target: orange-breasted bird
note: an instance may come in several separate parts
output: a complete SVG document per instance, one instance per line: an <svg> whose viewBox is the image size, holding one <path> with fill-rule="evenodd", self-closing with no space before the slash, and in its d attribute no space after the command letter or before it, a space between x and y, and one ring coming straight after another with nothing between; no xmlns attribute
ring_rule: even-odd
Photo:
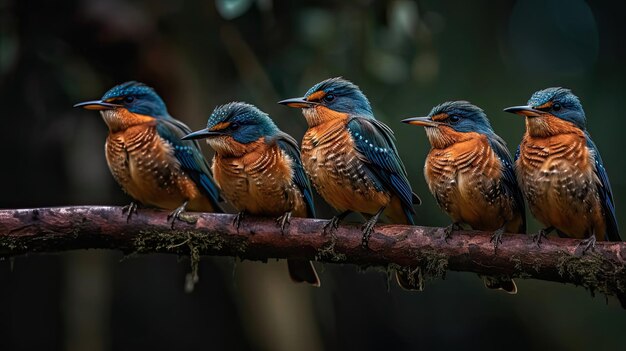
<svg viewBox="0 0 626 351"><path fill-rule="evenodd" d="M358 212L370 217L362 227L363 237L362 243L365 247L376 223L382 213L394 223L403 224L414 224L413 216L415 212L412 204L421 202L412 191L408 181L405 168L398 154L392 130L374 117L369 101L356 85L342 78L330 78L315 85L302 97L289 99L278 102L291 107L301 108L308 125L308 129L303 137L301 154L304 167L318 193L333 207L342 213L330 220L326 227L330 231L334 230L341 219L351 212ZM400 285L410 288L410 284L404 277L398 276Z"/></svg>
<svg viewBox="0 0 626 351"><path fill-rule="evenodd" d="M283 231L288 224L292 215L299 217L315 217L315 213L310 183L302 166L297 142L290 136L279 129L267 114L250 104L239 102L232 102L216 108L208 119L207 128L189 134L182 139L197 139L206 138L207 142L216 152L213 159L212 168L215 179L225 199L240 211L233 224L239 225L245 213L267 216L278 216L277 221ZM291 279L297 282L306 282L316 286L321 285L311 261L288 260L288 266Z"/></svg>
<svg viewBox="0 0 626 351"><path fill-rule="evenodd" d="M113 176L125 192L133 198L133 202L125 208L129 219L137 208L137 203L173 211L168 217L174 223L185 210L208 212L222 212L219 206L219 191L213 180L206 161L202 155L198 143L193 141L184 141L180 139L191 131L186 125L170 116L164 102L154 90L142 83L131 81L113 87L99 100L83 102L74 106L99 111L109 129L109 134L106 140L105 149L106 160Z"/></svg>
<svg viewBox="0 0 626 351"><path fill-rule="evenodd" d="M554 87L535 92L526 105L507 108L503 111L525 116L526 130L516 156L515 168L520 186L528 202L531 212L545 227L535 237L538 244L545 235L554 230L561 236L583 239L584 252L594 247L596 239L615 241L621 241L615 214L615 208L611 186L599 152L586 129L586 117L579 99L569 89Z"/></svg>
<svg viewBox="0 0 626 351"><path fill-rule="evenodd" d="M426 159L424 170L424 174L430 190L441 208L452 218L453 222L446 230L446 236L463 224L470 225L474 230L493 231L492 241L496 250L504 232L511 233L525 233L526 225L524 199L516 181L512 159L504 141L494 132L486 115L480 108L466 101L451 101L435 106L426 117L416 117L403 120L403 122L424 127L432 147ZM485 285L490 288L501 289L514 294L517 290L512 280L508 278L485 277Z"/></svg>

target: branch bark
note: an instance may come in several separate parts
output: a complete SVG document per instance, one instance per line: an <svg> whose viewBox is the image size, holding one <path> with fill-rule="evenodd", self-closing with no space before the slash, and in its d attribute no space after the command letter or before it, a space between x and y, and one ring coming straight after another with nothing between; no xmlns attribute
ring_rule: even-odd
<svg viewBox="0 0 626 351"><path fill-rule="evenodd" d="M470 272L492 276L507 275L512 277L529 278L580 285L592 291L618 296L623 302L626 290L626 243L598 242L595 251L582 255L578 240L555 238L544 239L539 248L528 235L506 234L496 253L490 240L491 232L456 231L447 242L443 239L443 228L397 225L378 225L370 239L368 249L361 248L361 233L359 227L352 225L340 225L334 236L322 234L326 220L294 218L283 235L272 218L246 217L238 231L232 224L234 215L199 213L185 213L182 221L176 221L173 229L166 219L167 212L142 208L128 221L121 208L95 206L0 210L0 257L81 249L111 249L120 250L127 254L140 253L171 253L190 256L196 263L201 255L235 256L244 259L264 261L271 258L298 258L334 263L343 263L420 271L424 277L444 277L447 270Z"/></svg>

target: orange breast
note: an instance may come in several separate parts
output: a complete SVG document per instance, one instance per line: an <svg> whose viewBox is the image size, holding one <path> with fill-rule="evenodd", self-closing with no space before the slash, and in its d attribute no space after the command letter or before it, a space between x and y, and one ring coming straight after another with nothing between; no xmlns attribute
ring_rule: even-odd
<svg viewBox="0 0 626 351"><path fill-rule="evenodd" d="M290 211L297 217L306 217L307 213L303 195L293 180L293 174L291 166L291 160L276 144L268 145L262 142L252 151L240 157L223 157L218 154L214 157L212 167L215 180L227 201L240 211L245 211L252 214L270 216L278 216Z"/></svg>
<svg viewBox="0 0 626 351"><path fill-rule="evenodd" d="M604 238L605 224L600 201L597 191L599 181L594 171L594 164L587 146L585 136L581 130L576 132L545 137L533 137L526 134L520 146L520 156L516 163L516 169L522 190L527 198L529 206L534 216L546 226L553 226L572 237L581 238L588 237L593 230L599 239Z"/></svg>
<svg viewBox="0 0 626 351"><path fill-rule="evenodd" d="M501 162L490 146L486 136L476 133L467 133L464 141L457 142L445 148L433 148L427 158L424 171L429 188L444 211L456 222L465 223L477 230L495 230L507 224L506 232L518 232L521 225L521 214L515 211L513 199L504 193L501 186L502 170Z"/></svg>
<svg viewBox="0 0 626 351"><path fill-rule="evenodd" d="M112 174L123 190L136 200L144 204L166 209L175 209L188 200L188 209L198 211L213 211L210 201L204 195L200 193L195 183L180 169L180 165L174 156L174 151L170 144L166 142L158 136L154 122L150 122L130 127L118 132L109 134L105 147L107 162Z"/></svg>
<svg viewBox="0 0 626 351"><path fill-rule="evenodd" d="M308 129L304 136L301 149L303 165L318 193L334 208L341 211L350 210L363 213L374 214L383 206L387 206L391 200L390 194L383 189L376 189L374 184L368 176L366 165L359 159L351 136L346 127L346 120L334 119Z"/></svg>

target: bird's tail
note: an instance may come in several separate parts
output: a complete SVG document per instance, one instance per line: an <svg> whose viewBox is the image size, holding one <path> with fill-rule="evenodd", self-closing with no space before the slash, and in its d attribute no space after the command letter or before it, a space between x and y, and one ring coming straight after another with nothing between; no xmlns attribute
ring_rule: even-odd
<svg viewBox="0 0 626 351"><path fill-rule="evenodd" d="M408 270L396 270L396 279L399 286L405 290L414 291L424 291L424 281L421 269L418 267L417 269L409 272Z"/></svg>
<svg viewBox="0 0 626 351"><path fill-rule="evenodd" d="M482 278L486 288L496 290L502 290L507 293L512 294L517 294L517 288L516 284L512 278L506 277L482 276Z"/></svg>
<svg viewBox="0 0 626 351"><path fill-rule="evenodd" d="M311 261L301 260L287 260L289 275L293 281L299 283L304 282L316 287L320 287L320 281L316 271Z"/></svg>
<svg viewBox="0 0 626 351"><path fill-rule="evenodd" d="M625 309L626 309L626 294L622 293L618 293L616 296L619 301L622 308Z"/></svg>
<svg viewBox="0 0 626 351"><path fill-rule="evenodd" d="M393 197L390 203L384 213L391 223L396 224L401 224L416 225L413 217L414 211L412 208L406 208L403 204L398 197Z"/></svg>

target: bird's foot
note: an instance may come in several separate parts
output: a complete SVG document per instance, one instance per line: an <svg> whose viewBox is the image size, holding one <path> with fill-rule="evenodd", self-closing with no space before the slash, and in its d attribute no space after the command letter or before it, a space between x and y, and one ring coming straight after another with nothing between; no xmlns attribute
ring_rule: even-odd
<svg viewBox="0 0 626 351"><path fill-rule="evenodd" d="M579 246L584 246L582 253L584 256L588 250L595 251L596 239L596 238L595 234L592 234L591 236L585 239L580 242Z"/></svg>
<svg viewBox="0 0 626 351"><path fill-rule="evenodd" d="M364 248L368 248L369 238L370 238L373 231L374 227L377 222L377 220L371 220L375 218L372 218L364 223L361 229L362 229L362 234L363 234L361 246Z"/></svg>
<svg viewBox="0 0 626 351"><path fill-rule="evenodd" d="M129 222L133 214L137 214L138 212L138 204L134 201L129 204L123 207L122 208L122 214L124 214L128 213L127 218L127 223Z"/></svg>
<svg viewBox="0 0 626 351"><path fill-rule="evenodd" d="M497 254L497 250L500 243L501 245L502 241L502 237L504 232L504 226L494 231L490 240L494 245L494 254Z"/></svg>
<svg viewBox="0 0 626 351"><path fill-rule="evenodd" d="M537 245L539 247L541 243L543 238L547 239L547 235L552 231L554 230L554 227L546 227L548 228L543 228L537 233L533 235L532 234L532 239Z"/></svg>
<svg viewBox="0 0 626 351"><path fill-rule="evenodd" d="M341 220L340 216L335 216L329 220L324 226L323 233L324 231L324 235L330 234L332 235L337 230L339 223Z"/></svg>
<svg viewBox="0 0 626 351"><path fill-rule="evenodd" d="M185 210L188 203L188 201L185 201L184 203L169 214L168 213L167 220L170 221L171 219L171 229L174 229L174 225L176 220L181 220L181 215Z"/></svg>
<svg viewBox="0 0 626 351"><path fill-rule="evenodd" d="M245 216L245 211L240 211L242 212L237 213L233 220L233 224L236 228L238 232L240 227L240 226Z"/></svg>
<svg viewBox="0 0 626 351"><path fill-rule="evenodd" d="M281 229L281 234L284 234L285 229L290 223L292 212L290 211L284 214L276 219L276 222Z"/></svg>
<svg viewBox="0 0 626 351"><path fill-rule="evenodd" d="M383 212L385 209L385 207L382 207L369 219L364 223L361 229L363 234L361 246L364 248L368 248L368 246L369 240L373 232L374 228L374 227L378 221L380 216Z"/></svg>
<svg viewBox="0 0 626 351"><path fill-rule="evenodd" d="M324 235L330 234L335 238L334 232L338 227L339 223L347 216L352 212L350 210L346 210L336 216L335 216L324 225L324 227L323 231Z"/></svg>
<svg viewBox="0 0 626 351"><path fill-rule="evenodd" d="M448 243L448 239L450 239L452 235L453 232L461 229L461 228L458 222L454 222L445 228L444 233L444 239L446 243Z"/></svg>

